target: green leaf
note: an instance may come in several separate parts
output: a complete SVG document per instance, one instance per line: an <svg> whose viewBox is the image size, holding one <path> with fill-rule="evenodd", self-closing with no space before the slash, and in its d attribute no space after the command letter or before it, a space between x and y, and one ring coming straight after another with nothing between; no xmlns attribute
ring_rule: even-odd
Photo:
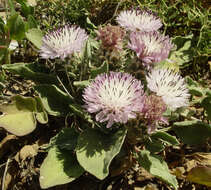
<svg viewBox="0 0 211 190"><path fill-rule="evenodd" d="M98 44L97 41L92 39L93 38L88 38L87 42L86 43L85 47L82 54L82 58L83 60L87 59L91 59L92 57L92 49L94 48L98 48Z"/></svg>
<svg viewBox="0 0 211 190"><path fill-rule="evenodd" d="M197 87L200 85L189 76L186 76L185 79L188 85L188 86L192 86Z"/></svg>
<svg viewBox="0 0 211 190"><path fill-rule="evenodd" d="M25 17L27 17L31 14L33 14L34 10L33 11L33 7L29 6L27 2L27 1L20 0L16 0L21 6L21 11Z"/></svg>
<svg viewBox="0 0 211 190"><path fill-rule="evenodd" d="M155 68L165 68L173 70L177 72L179 72L179 66L177 62L169 60L170 59L165 59L167 60L164 60L158 63L156 63Z"/></svg>
<svg viewBox="0 0 211 190"><path fill-rule="evenodd" d="M177 139L175 139L177 138L165 132L158 131L158 132L152 134L151 137L152 138L159 139L166 143L170 145L178 145L179 143Z"/></svg>
<svg viewBox="0 0 211 190"><path fill-rule="evenodd" d="M91 70L91 77L94 78L98 75L102 73L107 73L109 70L109 66L107 62L104 62L101 67L94 69Z"/></svg>
<svg viewBox="0 0 211 190"><path fill-rule="evenodd" d="M48 115L44 108L44 107L41 101L40 97L35 97L35 98L37 105L37 109L36 118L41 124L45 124L48 123Z"/></svg>
<svg viewBox="0 0 211 190"><path fill-rule="evenodd" d="M206 95L211 97L211 90L209 89L204 90L206 91Z"/></svg>
<svg viewBox="0 0 211 190"><path fill-rule="evenodd" d="M78 135L79 135L75 130L74 128L65 128L61 130L55 137L51 138L49 145L50 147L55 146L57 146L59 149L74 150L77 144Z"/></svg>
<svg viewBox="0 0 211 190"><path fill-rule="evenodd" d="M66 93L59 89L57 86L53 85L49 85L45 84L47 85L38 85L34 87L35 89L38 93L41 99L43 105L46 111L51 115L55 116L59 116L68 114L71 110L69 107L69 103L70 105L73 101L73 99L69 97Z"/></svg>
<svg viewBox="0 0 211 190"><path fill-rule="evenodd" d="M160 140L152 138L152 139L145 142L144 144L146 149L153 153L158 153L162 151L162 149L163 151L165 147L164 145Z"/></svg>
<svg viewBox="0 0 211 190"><path fill-rule="evenodd" d="M82 81L74 81L73 84L75 86L82 87L83 88L89 85L90 83L90 81L89 80L86 80Z"/></svg>
<svg viewBox="0 0 211 190"><path fill-rule="evenodd" d="M150 173L156 177L162 180L170 185L171 185L176 189L178 188L178 184L175 176L171 175L169 171L168 166L164 160L162 160L162 158L156 155L151 155L149 151L144 150L139 153L138 161L141 166Z"/></svg>
<svg viewBox="0 0 211 190"><path fill-rule="evenodd" d="M150 137L150 139L149 139L144 143L147 150L148 150L153 153L157 153L162 151L165 147L165 145L178 145L179 143L177 139L173 136L165 132L158 131L158 132L153 133Z"/></svg>
<svg viewBox="0 0 211 190"><path fill-rule="evenodd" d="M78 143L76 148L76 152L77 158L81 166L87 171L95 176L100 179L104 179L109 173L109 166L114 157L119 153L125 138L127 130L123 129L119 129L116 133L109 134L105 134L97 130L92 129L88 129L81 133L81 134L78 139Z"/></svg>
<svg viewBox="0 0 211 190"><path fill-rule="evenodd" d="M58 81L55 76L49 74L41 73L42 69L43 70L45 69L41 67L43 66L36 66L35 64L21 63L16 63L12 64L6 64L2 65L2 68L14 74L17 74L27 79L32 80L36 82L45 83L47 83L52 84L50 83L58 84Z"/></svg>
<svg viewBox="0 0 211 190"><path fill-rule="evenodd" d="M176 122L172 125L174 125L172 129L176 132L177 136L186 144L187 144L191 145L204 143L208 137L211 137L211 127L210 125L197 120L193 120L195 121L190 121Z"/></svg>
<svg viewBox="0 0 211 190"><path fill-rule="evenodd" d="M12 15L16 14L15 7L13 3L13 0L8 0L8 4L10 9L11 16Z"/></svg>
<svg viewBox="0 0 211 190"><path fill-rule="evenodd" d="M186 63L190 62L193 58L193 51L191 49L192 45L192 41L193 35L191 35L184 37L180 36L176 36L176 37L172 39L172 42L177 46L176 49L177 50L172 51L169 58L172 62L176 62L179 66L185 66L185 62Z"/></svg>
<svg viewBox="0 0 211 190"><path fill-rule="evenodd" d="M27 98L20 96L15 96L11 98L13 99L11 104L4 104L0 105L0 111L3 112L3 115L0 115L0 126L7 130L9 132L18 136L23 136L28 134L32 132L36 127L36 120L34 114L35 111L36 113L36 103L34 99L32 98Z"/></svg>
<svg viewBox="0 0 211 190"><path fill-rule="evenodd" d="M211 96L207 96L209 97L205 97L202 101L201 104L202 106L206 111L208 115L208 119L211 120Z"/></svg>
<svg viewBox="0 0 211 190"><path fill-rule="evenodd" d="M25 36L25 25L23 20L21 16L18 13L13 15L8 19L7 24L10 34L11 39L19 41L23 39Z"/></svg>
<svg viewBox="0 0 211 190"><path fill-rule="evenodd" d="M42 39L43 35L42 31L36 28L31 28L33 29L29 29L26 33L26 35L25 33L27 39L31 42L39 49L41 48L42 44Z"/></svg>
<svg viewBox="0 0 211 190"><path fill-rule="evenodd" d="M69 107L74 114L91 123L93 123L93 121L90 115L86 112L84 110L80 105L76 104L70 104Z"/></svg>
<svg viewBox="0 0 211 190"><path fill-rule="evenodd" d="M203 89L199 87L191 86L189 87L188 87L190 94L193 95L200 97L204 96L203 95Z"/></svg>
<svg viewBox="0 0 211 190"><path fill-rule="evenodd" d="M211 187L211 167L205 166L197 166L193 168L189 171L189 172L187 176L187 180L191 181L192 182L208 186L209 187Z"/></svg>
<svg viewBox="0 0 211 190"><path fill-rule="evenodd" d="M50 149L47 156L43 162L40 168L40 185L42 189L46 189L50 187L71 182L72 181L79 177L84 172L83 168L79 165L75 156L71 151L63 150L59 150L59 149L55 147Z"/></svg>
<svg viewBox="0 0 211 190"><path fill-rule="evenodd" d="M27 27L26 31L29 32L28 30L33 28L36 29L37 27L37 23L35 19L32 15L29 15L27 18L26 29Z"/></svg>

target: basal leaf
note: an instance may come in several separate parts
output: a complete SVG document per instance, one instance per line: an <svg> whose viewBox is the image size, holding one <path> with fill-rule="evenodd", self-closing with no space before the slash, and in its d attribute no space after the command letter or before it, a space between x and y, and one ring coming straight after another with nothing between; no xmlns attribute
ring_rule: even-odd
<svg viewBox="0 0 211 190"><path fill-rule="evenodd" d="M46 111L51 115L57 116L64 115L70 112L71 110L68 105L72 103L73 99L69 97L66 93L59 89L57 86L53 85L49 85L45 84L47 85L39 85L35 86L35 89L38 93L41 99L43 105Z"/></svg>
<svg viewBox="0 0 211 190"><path fill-rule="evenodd" d="M189 144L191 145L204 143L208 137L211 137L211 127L210 125L197 120L193 120L195 121L190 121L176 122L172 125L174 125L172 129L176 132L177 135L184 143Z"/></svg>
<svg viewBox="0 0 211 190"><path fill-rule="evenodd" d="M178 145L179 143L177 139L175 139L177 138L165 132L158 131L158 132L153 133L151 136L151 138L154 138L162 140L162 141L171 145Z"/></svg>
<svg viewBox="0 0 211 190"><path fill-rule="evenodd" d="M31 42L39 49L41 48L42 44L42 39L43 35L42 31L36 28L31 28L33 29L29 29L26 33L26 35L25 33L27 39Z"/></svg>
<svg viewBox="0 0 211 190"><path fill-rule="evenodd" d="M119 153L125 138L126 134L126 130L124 129L120 129L115 133L109 134L105 134L98 130L91 129L87 129L82 133L81 134L78 139L78 143L76 148L76 152L77 158L81 166L87 171L95 176L100 179L104 179L109 173L109 166L113 158Z"/></svg>
<svg viewBox="0 0 211 190"><path fill-rule="evenodd" d="M36 113L36 103L34 99L32 98L27 98L20 96L16 96L12 98L12 103L10 104L4 104L0 105L0 111L3 112L3 115L0 115L0 126L7 130L9 132L14 134L18 136L22 136L26 135L30 133L35 129L36 125L36 120L34 114L35 111Z"/></svg>
<svg viewBox="0 0 211 190"><path fill-rule="evenodd" d="M65 129L61 129L63 130L59 132L56 136L52 138L49 144L50 147L55 146L59 148L60 149L73 150L75 149L77 144L78 134L74 128L63 128Z"/></svg>
<svg viewBox="0 0 211 190"><path fill-rule="evenodd" d="M138 161L141 166L150 173L156 177L162 180L172 186L176 189L178 188L178 184L175 176L171 175L169 171L168 166L164 160L162 160L162 158L156 155L150 154L150 152L145 150L144 150L139 153Z"/></svg>
<svg viewBox="0 0 211 190"><path fill-rule="evenodd" d="M146 149L153 153L157 153L162 151L162 149L163 151L165 147L163 143L161 143L163 142L157 139L152 138L151 140L145 142L144 144Z"/></svg>
<svg viewBox="0 0 211 190"><path fill-rule="evenodd" d="M71 151L63 150L59 149L55 147L50 149L47 156L43 162L40 168L40 185L42 189L46 189L50 187L71 182L77 178L84 172L83 168L79 165L75 156Z"/></svg>
<svg viewBox="0 0 211 190"><path fill-rule="evenodd" d="M9 71L10 72L14 74L17 74L27 79L33 80L33 81L41 83L56 84L58 84L58 81L55 76L48 74L44 73L44 68L34 65L36 64L20 63L16 63L12 64L6 64L2 65L2 68ZM42 72L43 69L43 74Z"/></svg>
<svg viewBox="0 0 211 190"><path fill-rule="evenodd" d="M44 124L48 123L48 115L44 108L44 107L40 98L41 97L35 97L35 98L37 105L36 119L42 124Z"/></svg>

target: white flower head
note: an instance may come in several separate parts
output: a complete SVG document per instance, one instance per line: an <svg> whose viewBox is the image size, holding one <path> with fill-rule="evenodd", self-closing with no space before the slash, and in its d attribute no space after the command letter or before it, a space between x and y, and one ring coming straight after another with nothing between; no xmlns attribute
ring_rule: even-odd
<svg viewBox="0 0 211 190"><path fill-rule="evenodd" d="M80 52L85 44L86 40L88 39L88 35L86 34L85 30L75 26L66 25L62 27L49 33L44 36L42 42L42 46L40 49L40 56L45 59L49 59L48 58L52 59L56 58L60 58L63 60L67 57L71 57L73 53Z"/></svg>
<svg viewBox="0 0 211 190"><path fill-rule="evenodd" d="M111 73L98 75L94 81L87 87L86 87L84 91L83 96L85 103L85 107L89 113L96 113L96 121L103 122L108 121L107 128L111 127L113 123L117 122L122 123L126 123L129 119L136 118L136 112L138 112L142 103L143 95L143 87L140 81L131 76L130 74L117 72L109 72Z"/></svg>
<svg viewBox="0 0 211 190"><path fill-rule="evenodd" d="M188 89L185 83L185 81L179 74L172 70L164 69L153 69L150 74L146 77L147 83L147 87L152 91L156 93L156 95L162 97L162 98L165 103L171 110L175 110L180 107L188 106L190 94L189 95Z"/></svg>
<svg viewBox="0 0 211 190"><path fill-rule="evenodd" d="M116 19L119 25L126 29L127 30L136 32L135 31L149 32L158 30L162 25L161 20L154 14L150 11L146 10L142 11L143 10L125 10L127 11L122 11L117 17Z"/></svg>

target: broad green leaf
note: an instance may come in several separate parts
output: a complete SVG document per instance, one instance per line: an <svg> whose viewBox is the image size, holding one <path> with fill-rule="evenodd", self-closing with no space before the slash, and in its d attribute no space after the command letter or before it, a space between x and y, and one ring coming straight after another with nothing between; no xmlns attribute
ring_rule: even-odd
<svg viewBox="0 0 211 190"><path fill-rule="evenodd" d="M209 120L211 120L211 96L207 96L209 97L205 97L202 101L201 104L204 109L206 110L208 117Z"/></svg>
<svg viewBox="0 0 211 190"><path fill-rule="evenodd" d="M47 85L39 85L35 86L35 89L38 93L41 99L43 105L46 111L51 115L57 116L64 115L70 112L71 110L69 107L69 103L70 105L73 101L74 100L70 97L64 92L54 85L49 85L45 84Z"/></svg>
<svg viewBox="0 0 211 190"><path fill-rule="evenodd" d="M77 158L81 166L87 171L95 176L100 179L104 179L109 173L109 166L114 157L119 153L125 138L127 130L123 129L119 129L116 133L109 134L105 134L97 130L92 129L88 129L81 133L81 134L78 139L78 143L76 148L76 152Z"/></svg>
<svg viewBox="0 0 211 190"><path fill-rule="evenodd" d="M140 165L141 166L150 173L156 177L162 180L172 186L176 189L178 188L178 184L175 176L171 175L169 171L168 166L164 160L160 157L156 155L150 154L150 152L145 150L144 150L139 153L138 161Z"/></svg>
<svg viewBox="0 0 211 190"><path fill-rule="evenodd" d="M195 121L190 121L176 122L172 125L175 125L171 128L176 132L177 135L184 143L189 144L191 145L204 143L208 137L211 137L211 127L210 125L197 120L193 120Z"/></svg>
<svg viewBox="0 0 211 190"><path fill-rule="evenodd" d="M209 166L196 166L196 167L192 169L188 172L187 179L188 180L192 182L197 183L208 186L209 187L211 187L211 167Z"/></svg>
<svg viewBox="0 0 211 190"><path fill-rule="evenodd" d="M40 168L40 180L39 178L41 189L46 189L50 187L71 182L77 178L84 172L83 168L79 165L75 156L71 151L63 150L59 149L55 147L50 149L47 156L43 162Z"/></svg>
<svg viewBox="0 0 211 190"><path fill-rule="evenodd" d="M31 42L39 49L41 48L42 44L42 40L43 34L41 30L36 28L31 28L33 29L29 29L26 33L26 35L25 33L27 39Z"/></svg>
<svg viewBox="0 0 211 190"><path fill-rule="evenodd" d="M58 84L58 81L55 76L49 74L43 73L42 74L42 70L44 72L45 70L46 69L41 66L36 66L35 64L23 63L16 63L12 64L6 64L2 65L2 68L14 74L17 74L27 79L33 80L33 81L41 83L47 83L52 84L50 83Z"/></svg>
<svg viewBox="0 0 211 190"><path fill-rule="evenodd" d="M158 132L153 133L151 136L151 138L154 138L159 139L168 144L173 145L178 145L179 143L177 139L175 139L177 138L165 132L158 131Z"/></svg>
<svg viewBox="0 0 211 190"><path fill-rule="evenodd" d="M36 103L34 99L32 98L27 98L20 96L16 96L12 98L12 103L10 104L4 104L0 105L0 111L3 112L3 115L0 115L0 126L7 130L9 132L18 136L22 136L26 135L30 133L35 129L36 125L36 120L34 114L35 111L36 113Z"/></svg>
<svg viewBox="0 0 211 190"><path fill-rule="evenodd" d="M163 142L157 139L152 138L152 139L145 142L144 144L146 149L153 153L157 153L162 151L162 149L163 151L165 147L163 143L161 143Z"/></svg>
<svg viewBox="0 0 211 190"><path fill-rule="evenodd" d="M36 119L42 124L44 124L48 123L48 115L44 108L44 107L40 98L41 97L35 97L35 98L37 105Z"/></svg>
<svg viewBox="0 0 211 190"><path fill-rule="evenodd" d="M60 149L73 150L74 150L77 144L78 134L74 128L64 128L63 130L58 133L55 137L51 138L49 145L49 147L56 146Z"/></svg>
<svg viewBox="0 0 211 190"><path fill-rule="evenodd" d="M179 143L177 139L173 136L165 132L158 131L158 132L153 133L150 137L150 139L149 139L144 143L147 150L148 150L153 153L157 153L162 151L165 147L165 145L169 146L170 145L178 145Z"/></svg>
<svg viewBox="0 0 211 190"><path fill-rule="evenodd" d="M25 36L25 25L23 20L21 16L18 13L13 15L8 19L7 23L8 29L9 30L11 39L16 40L18 41L23 39Z"/></svg>

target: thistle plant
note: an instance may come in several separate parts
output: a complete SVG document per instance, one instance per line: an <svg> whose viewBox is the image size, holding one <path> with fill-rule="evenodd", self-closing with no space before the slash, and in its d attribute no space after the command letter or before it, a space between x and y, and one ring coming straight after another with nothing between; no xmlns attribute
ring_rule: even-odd
<svg viewBox="0 0 211 190"><path fill-rule="evenodd" d="M39 97L25 99L21 97L12 98L12 103L7 110L4 105L1 110L9 112L0 117L13 113L10 108L15 106L15 112L19 114L27 112L27 118L32 118L32 132L36 125L35 117L41 123L47 123L47 113L52 116L65 118L65 127L50 142L48 155L40 168L40 183L42 188L47 188L53 186L70 182L87 172L95 176L99 179L104 179L109 175L111 162L121 156L120 151L124 152L133 158L134 163L138 163L155 176L177 189L178 185L175 177L169 171L163 159L154 154L160 153L166 146L179 144L177 138L169 133L166 127L171 118L165 115L168 110L179 114L178 108L188 107L190 95L185 79L176 71L165 65L167 59L171 60L174 45L170 37L163 34L158 30L163 26L161 20L151 11L137 9L123 11L116 17L117 25L111 25L101 26L97 32L93 30L88 36L87 30L74 25L65 25L42 36L42 43L38 51L42 60L56 64L56 60L62 60L61 68L69 66L70 70L56 70L45 73L31 71L34 75L31 79L35 81L35 89ZM144 67L141 71L145 74L144 79L134 75L137 70L129 70L130 66L134 61L135 55ZM34 109L30 109L26 106L19 110L21 102L30 102ZM73 54L80 54L79 65L73 58ZM26 132L18 131L19 136L28 134L30 130ZM0 119L0 124L7 130L9 125L2 124ZM55 75L56 71L60 73L60 79ZM112 56L119 61L112 62ZM102 62L100 56L105 56ZM131 137L136 140L131 143ZM158 149L157 143L163 149ZM151 169L152 165L157 169ZM154 160L158 165L152 163Z"/></svg>

